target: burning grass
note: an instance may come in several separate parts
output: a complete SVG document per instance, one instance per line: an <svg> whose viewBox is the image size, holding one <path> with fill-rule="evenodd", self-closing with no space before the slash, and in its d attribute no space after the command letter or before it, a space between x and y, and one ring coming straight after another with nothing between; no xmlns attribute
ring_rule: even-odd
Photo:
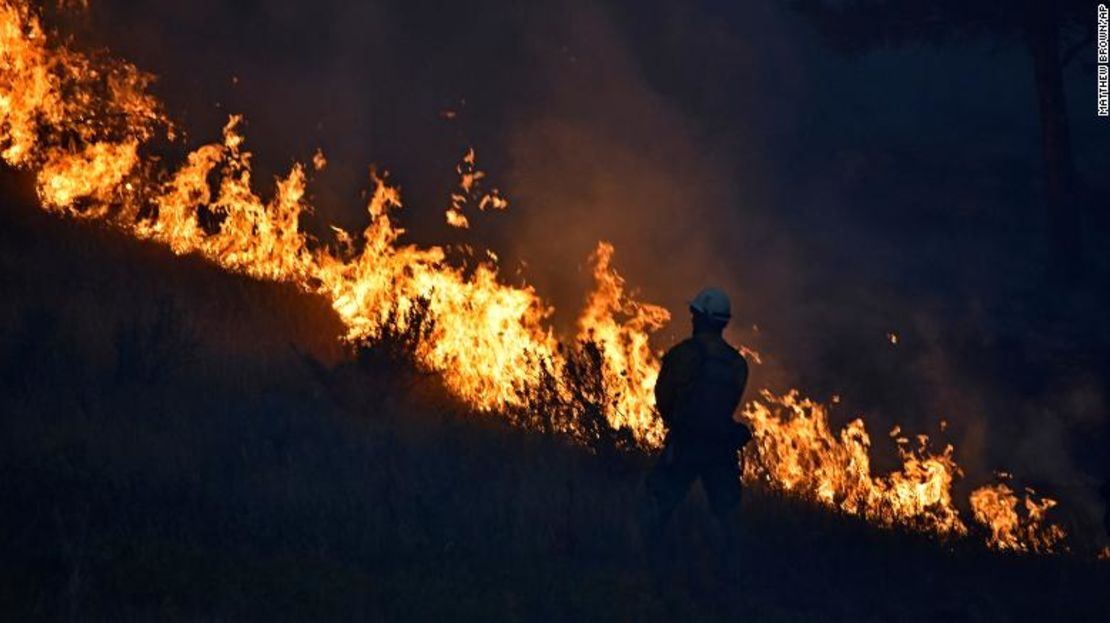
<svg viewBox="0 0 1110 623"><path fill-rule="evenodd" d="M0 530L19 537L0 540L0 616L6 620L536 620L826 620L1000 621L1095 620L1110 606L1104 587L1110 568L1070 557L1031 557L984 551L977 540L957 539L940 548L930 537L898 527L882 531L843 510L827 511L780 490L755 485L745 492L734 555L744 563L739 583L709 599L705 594L710 514L699 490L680 509L668 541L672 564L662 579L643 568L634 512L647 458L635 451L606 456L556 432L547 434L474 411L447 391L440 376L414 367L412 347L429 327L412 317L368 346L339 354L317 335L321 326L342 330L326 302L290 288L226 273L204 262L179 259L153 243L125 240L90 223L65 222L30 213L33 222L0 247L0 265L12 269L0 284L0 353L5 364L0 395ZM201 339L185 365L155 384L118 376L113 328L152 326L165 299ZM13 232L6 203L0 236Z"/></svg>
<svg viewBox="0 0 1110 623"><path fill-rule="evenodd" d="M612 265L614 247L602 241L592 259L595 283L578 318L577 334L559 339L548 322L553 310L530 285L508 285L500 279L495 255L470 267L450 263L443 248L406 244L396 218L402 196L383 176L373 175L368 227L358 236L335 228L335 245L311 239L299 225L312 208L304 198L308 181L305 166L295 164L266 201L255 192L251 161L237 115L229 119L220 141L195 148L175 167L160 160L156 143L176 140L172 124L148 88L152 79L127 62L72 50L43 28L34 10L21 0L0 0L0 154L8 165L34 173L40 206L53 213L105 222L130 235L162 244L178 255L197 255L222 268L261 280L282 282L327 300L344 325L344 339L372 357L410 357L419 369L436 374L454 397L477 412L506 414L513 423L571 437L605 455L659 447L665 434L651 394L660 364L650 336L670 320L665 309L636 300ZM909 527L940 536L963 535L967 530L949 491L959 472L950 447L935 453L923 440L916 449L901 447L902 469L885 476L871 474L870 440L861 419L833 432L822 407L793 393L777 397L764 392L744 410L756 436L745 477L862 517L879 525ZM1026 502L1027 514L1015 514L994 485L971 496L972 518L989 526L991 547L1047 552L1058 546L1063 532L1044 518L1051 501ZM471 150L459 167L461 193L447 218L462 227L464 203L482 177ZM124 369L139 376L164 375L161 354L149 361L127 354ZM158 343L181 352L189 340L152 328ZM479 207L506 208L506 200L494 192L476 199ZM147 339L140 330L121 341L123 352Z"/></svg>

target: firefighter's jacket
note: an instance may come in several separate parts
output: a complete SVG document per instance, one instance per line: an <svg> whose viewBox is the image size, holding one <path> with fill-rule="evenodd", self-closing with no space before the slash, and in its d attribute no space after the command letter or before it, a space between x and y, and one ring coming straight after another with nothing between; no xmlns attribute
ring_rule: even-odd
<svg viewBox="0 0 1110 623"><path fill-rule="evenodd" d="M662 418L669 431L669 443L688 442L700 445L726 445L734 449L743 445L750 437L750 432L740 423L732 420L742 397L748 376L748 366L743 356L723 340L720 335L712 333L698 333L673 347L664 356L660 373L655 388L656 403Z"/></svg>

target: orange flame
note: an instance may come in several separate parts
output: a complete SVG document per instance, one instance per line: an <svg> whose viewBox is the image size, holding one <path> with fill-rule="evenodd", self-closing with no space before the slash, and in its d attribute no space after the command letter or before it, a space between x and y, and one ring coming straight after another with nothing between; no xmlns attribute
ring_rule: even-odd
<svg viewBox="0 0 1110 623"><path fill-rule="evenodd" d="M975 518L990 529L989 543L996 548L1019 551L1052 552L1061 545L1066 535L1061 527L1054 525L1043 525L1044 514L1057 504L1053 499L1043 498L1038 502L1034 497L1034 492L1027 489L1024 501L1024 518L1019 512L1019 500L1013 491L1003 483L981 487L972 493L970 501Z"/></svg>
<svg viewBox="0 0 1110 623"><path fill-rule="evenodd" d="M748 404L744 414L753 425L755 459L745 465L746 478L764 480L771 486L795 493L849 513L863 516L883 526L904 525L941 535L964 534L966 530L951 497L951 484L960 471L952 457L953 449L949 444L939 455L927 451L927 438L920 436L917 449L909 448L906 438L899 438L899 451L903 464L901 469L886 476L872 476L869 455L871 442L862 420L856 419L835 435L830 428L825 407L808 399L800 398L795 390L781 397L764 390L760 398Z"/></svg>
<svg viewBox="0 0 1110 623"><path fill-rule="evenodd" d="M104 220L135 236L160 242L177 254L196 253L225 268L261 279L290 282L327 298L347 328L347 339L375 339L390 319L403 323L412 306L426 303L432 329L414 353L422 365L441 374L448 388L476 409L488 411L522 407L543 369L558 371L568 364L548 321L552 310L530 286L510 286L500 281L495 255L468 270L448 263L443 248L406 245L392 217L402 204L399 192L378 175L368 209L369 222L357 244L351 234L334 227L339 251L312 244L298 222L311 208L305 201L306 172L299 163L277 182L273 198L265 202L252 190L251 157L238 130L240 118L233 115L223 130L223 141L197 147L176 170L162 174L144 150L158 132L173 140L173 129L148 89L151 78L124 61L91 59L48 39L36 14L22 0L0 0L0 156L8 165L34 171L42 208L60 213ZM743 410L755 436L743 477L888 526L905 526L942 536L968 533L951 496L952 483L960 474L951 445L932 453L924 435L913 448L905 438L897 438L902 467L889 475L872 475L869 434L859 418L834 433L824 407L792 391L780 397L765 391ZM595 285L578 320L576 338L597 344L609 402L603 407L610 426L628 429L644 447L660 447L665 431L654 405L653 387L661 364L649 338L670 320L666 309L634 300L612 266L613 246L602 241L593 256ZM1064 531L1044 519L1055 501L1026 494L1023 517L1018 512L1018 496L1004 484L980 487L970 498L973 519L989 528L991 547L1038 552L1059 548ZM474 150L469 150L458 168L460 183L446 216L450 225L468 227L463 208L477 199L479 209L505 209L509 204L496 190L482 194ZM321 151L312 159L315 171L327 165Z"/></svg>

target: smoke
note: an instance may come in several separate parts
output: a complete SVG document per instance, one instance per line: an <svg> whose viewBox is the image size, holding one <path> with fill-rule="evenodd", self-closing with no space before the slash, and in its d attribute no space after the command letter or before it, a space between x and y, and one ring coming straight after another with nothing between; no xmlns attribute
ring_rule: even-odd
<svg viewBox="0 0 1110 623"><path fill-rule="evenodd" d="M95 45L105 45L161 76L158 89L193 141L211 140L231 112L244 112L260 186L295 160L307 161L322 146L330 164L311 186L320 220L356 229L364 220L359 192L366 187L366 165L377 162L401 184L409 208L403 217L415 240L473 242L493 246L511 268L526 261L525 275L571 318L589 284L585 261L599 239L611 240L618 248L618 265L646 296L680 312L700 283L714 282L731 288L742 311L757 297L741 295L746 272L773 273L785 280L780 257L767 258L755 272L751 241L772 228L757 221L763 184L757 158L745 163L729 156L738 149L736 132L719 133L657 89L638 49L654 41L678 54L713 16L686 14L686 33L642 34L619 22L621 7L569 0L524 9L507 2L485 2L466 8L419 2L340 3L336 2L145 3L141 7L109 0L87 12L81 32ZM477 219L475 231L461 235L444 227L442 213L455 180L452 168L470 144L477 149L479 165L514 203L509 213ZM644 6L634 21L669 23L673 6ZM729 114L761 123L750 104L731 103ZM725 54L750 57L733 39ZM719 72L699 80L707 85L730 77Z"/></svg>
<svg viewBox="0 0 1110 623"><path fill-rule="evenodd" d="M770 4L738 8L717 3L562 1L540 4L485 0L476 3L293 1L131 2L103 0L66 26L94 46L106 46L162 77L157 88L193 143L214 139L229 112L246 114L248 147L255 151L259 186L322 146L330 165L311 182L319 222L360 228L368 163L391 170L407 198L403 220L417 242L472 242L499 252L509 279L520 273L557 306L557 324L568 327L590 283L586 259L599 239L615 243L617 267L647 300L664 304L676 317L658 343L663 348L686 332L685 302L702 284L722 285L733 295L736 319L729 337L761 352L765 363L753 368L752 387L799 388L819 399L842 398L833 415L843 420L864 413L876 439L895 424L956 443L958 458L977 485L1002 468L1094 509L1088 466L1075 462L1075 431L1098 431L1104 406L1102 387L1091 377L1069 377L1057 367L1082 335L1044 328L1028 285L1035 263L1026 251L1037 234L1034 127L1024 67L1007 52L915 50L848 61L831 59L796 16ZM442 222L456 162L472 144L480 166L513 203L508 213L470 214L474 229L459 233ZM990 96L941 97L953 79L967 92L990 91Z"/></svg>
<svg viewBox="0 0 1110 623"><path fill-rule="evenodd" d="M672 309L682 310L679 296L688 298L714 268L721 275L720 214L737 204L722 164L704 153L697 136L697 125L649 86L619 33L600 9L579 2L553 14L531 17L543 26L531 43L541 81L537 101L508 129L507 142L511 165L507 176L521 209L509 240L517 254L528 259L539 288L566 302L587 289L589 276L580 267L599 239L611 240L618 250L617 261L632 284L643 284L649 298L665 301ZM556 269L579 265L577 272Z"/></svg>

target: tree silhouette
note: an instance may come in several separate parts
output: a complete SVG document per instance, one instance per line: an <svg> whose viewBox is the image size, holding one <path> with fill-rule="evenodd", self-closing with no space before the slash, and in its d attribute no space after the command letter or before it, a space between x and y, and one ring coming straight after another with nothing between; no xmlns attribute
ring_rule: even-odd
<svg viewBox="0 0 1110 623"><path fill-rule="evenodd" d="M1024 45L1032 65L1040 121L1050 268L1052 277L1066 281L1078 277L1083 267L1083 250L1079 193L1080 184L1073 160L1062 72L1063 67L1083 48L1093 40L1094 3L1081 0L923 0L912 2L893 0L790 0L793 7L811 18L823 36L837 49L850 54L879 48L896 47L923 43L939 45L947 42L992 37L997 39L1018 38Z"/></svg>

